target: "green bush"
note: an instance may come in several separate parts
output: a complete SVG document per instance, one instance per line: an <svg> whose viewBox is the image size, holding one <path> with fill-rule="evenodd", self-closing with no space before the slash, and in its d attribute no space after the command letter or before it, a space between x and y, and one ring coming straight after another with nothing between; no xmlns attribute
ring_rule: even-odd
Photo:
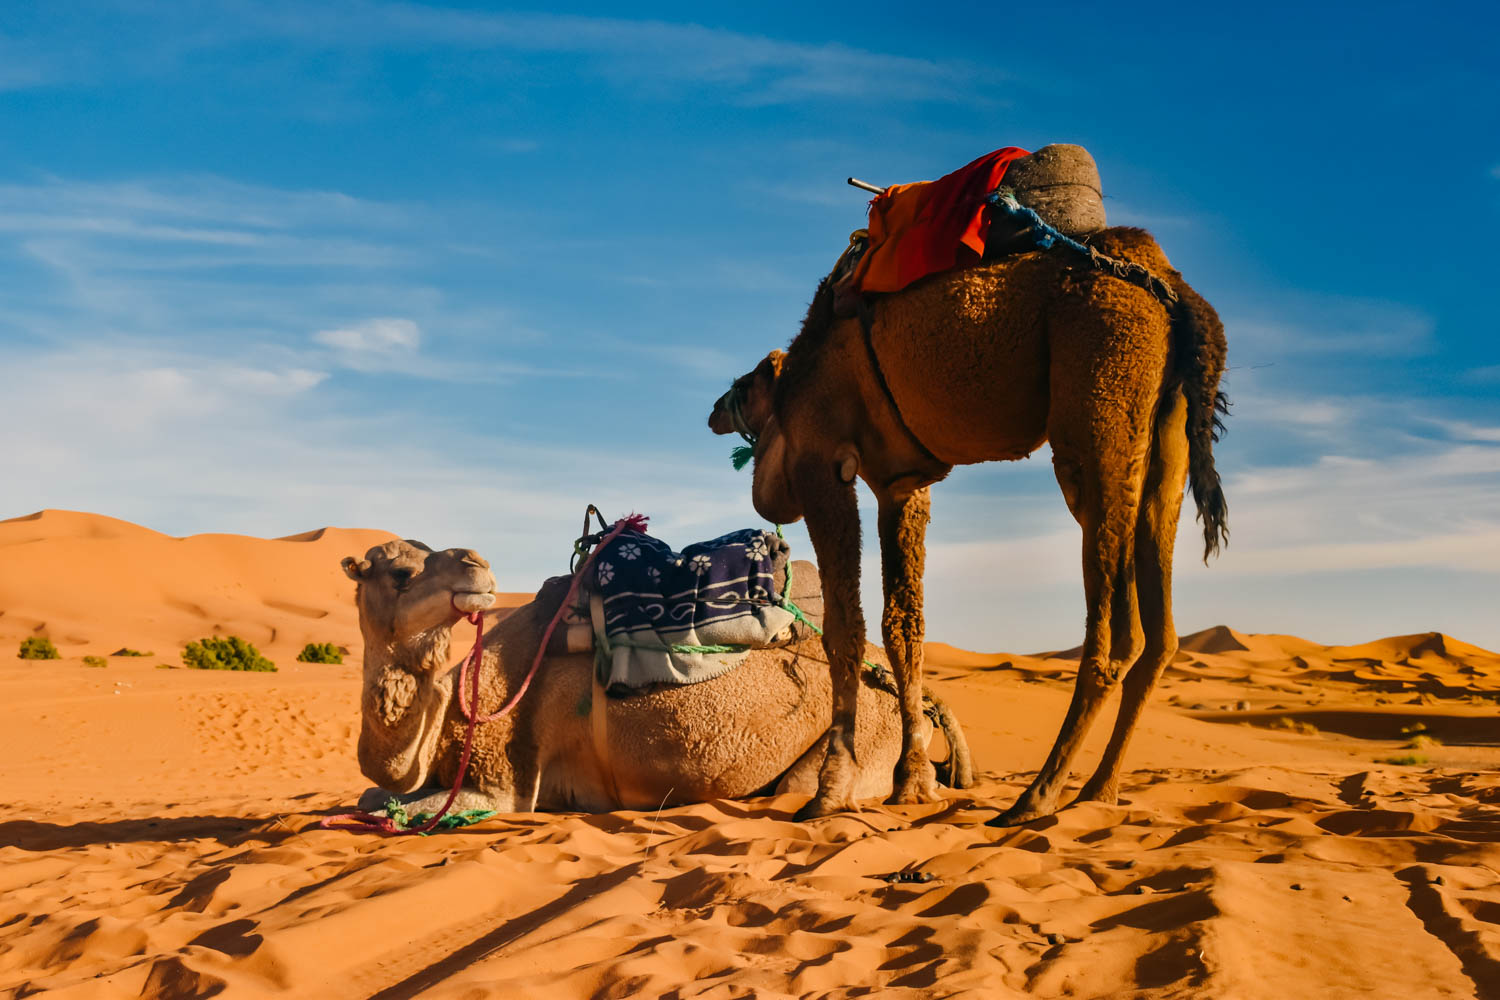
<svg viewBox="0 0 1500 1000"><path fill-rule="evenodd" d="M83 656L83 664L88 667L102 668L107 666L107 661L102 657L94 655Z"/></svg>
<svg viewBox="0 0 1500 1000"><path fill-rule="evenodd" d="M343 664L343 656L338 647L332 643L327 642L323 643L307 643L296 658L298 662Z"/></svg>
<svg viewBox="0 0 1500 1000"><path fill-rule="evenodd" d="M254 645L237 636L203 638L200 642L190 642L181 654L185 665L192 669L273 672L277 669L271 661L261 655Z"/></svg>
<svg viewBox="0 0 1500 1000"><path fill-rule="evenodd" d="M1423 754L1407 754L1409 755L1396 756L1377 759L1377 763L1381 763L1405 766L1417 766L1429 763L1429 758Z"/></svg>
<svg viewBox="0 0 1500 1000"><path fill-rule="evenodd" d="M126 647L123 647L108 655L120 657L148 657L154 655L153 653L148 651L144 652Z"/></svg>
<svg viewBox="0 0 1500 1000"><path fill-rule="evenodd" d="M59 659L60 655L53 643L48 639L40 637L30 637L21 642L17 658L38 660L47 659Z"/></svg>

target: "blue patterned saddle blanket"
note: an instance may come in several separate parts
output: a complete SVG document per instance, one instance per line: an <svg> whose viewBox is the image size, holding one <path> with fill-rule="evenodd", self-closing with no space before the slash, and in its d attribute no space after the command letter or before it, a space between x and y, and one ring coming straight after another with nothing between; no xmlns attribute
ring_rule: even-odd
<svg viewBox="0 0 1500 1000"><path fill-rule="evenodd" d="M784 539L769 531L745 529L675 551L660 539L642 533L624 532L599 550L578 611L593 620L597 669L601 683L614 692L662 683L691 684L709 680L738 666L751 649L768 646L789 636L795 616L781 605L790 550Z"/></svg>

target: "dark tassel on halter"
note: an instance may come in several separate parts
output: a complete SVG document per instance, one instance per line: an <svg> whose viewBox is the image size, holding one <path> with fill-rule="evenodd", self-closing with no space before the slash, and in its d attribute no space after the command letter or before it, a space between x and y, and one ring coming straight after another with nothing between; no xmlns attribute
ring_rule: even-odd
<svg viewBox="0 0 1500 1000"><path fill-rule="evenodd" d="M733 466L736 471L742 470L751 460L754 453L754 449L747 445L742 445L733 449L731 453L731 458Z"/></svg>

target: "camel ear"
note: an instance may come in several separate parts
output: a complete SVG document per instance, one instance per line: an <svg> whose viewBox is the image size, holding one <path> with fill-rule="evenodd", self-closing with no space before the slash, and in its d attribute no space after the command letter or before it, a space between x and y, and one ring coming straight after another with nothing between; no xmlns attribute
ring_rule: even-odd
<svg viewBox="0 0 1500 1000"><path fill-rule="evenodd" d="M345 573L351 580L360 581L366 573L368 573L371 567L369 560L357 560L353 556L343 558L341 565Z"/></svg>
<svg viewBox="0 0 1500 1000"><path fill-rule="evenodd" d="M758 365L754 372L756 380L766 379L773 383L780 376L786 355L781 350L772 350Z"/></svg>

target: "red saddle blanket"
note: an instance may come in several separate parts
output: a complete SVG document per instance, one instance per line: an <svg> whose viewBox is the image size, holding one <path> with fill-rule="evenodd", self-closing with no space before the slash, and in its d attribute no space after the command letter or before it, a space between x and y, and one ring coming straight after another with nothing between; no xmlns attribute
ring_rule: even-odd
<svg viewBox="0 0 1500 1000"><path fill-rule="evenodd" d="M927 275L977 262L983 257L990 220L983 197L1001 184L1011 161L1030 154L1019 147L1006 147L989 153L938 180L891 186L871 201L869 211L869 247L852 276L852 287L856 293L895 292Z"/></svg>

